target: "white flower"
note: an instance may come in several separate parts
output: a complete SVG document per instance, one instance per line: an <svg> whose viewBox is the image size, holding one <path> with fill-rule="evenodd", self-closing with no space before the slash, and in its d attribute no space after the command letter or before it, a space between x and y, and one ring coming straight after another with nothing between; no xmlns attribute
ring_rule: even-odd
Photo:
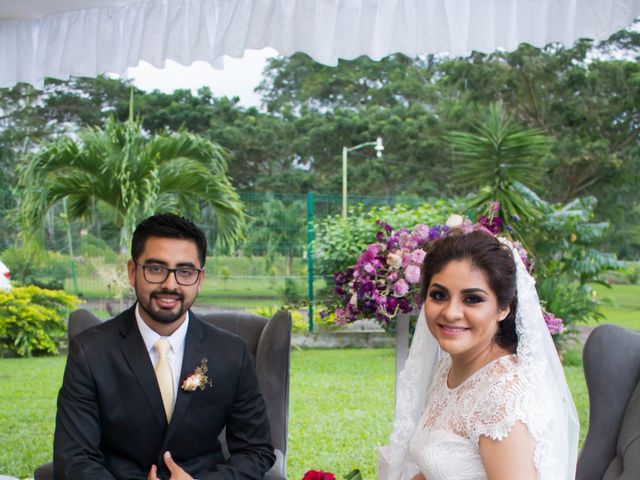
<svg viewBox="0 0 640 480"><path fill-rule="evenodd" d="M389 253L387 256L387 262L390 267L395 269L399 268L402 264L402 256L396 253Z"/></svg>
<svg viewBox="0 0 640 480"><path fill-rule="evenodd" d="M358 293L354 293L351 298L349 302L352 305L357 305L357 299L358 301L357 294Z"/></svg>
<svg viewBox="0 0 640 480"><path fill-rule="evenodd" d="M192 392L197 389L204 390L206 386L212 386L212 381L206 374L208 370L207 363L207 359L206 357L201 360L201 365L194 370L194 372L185 379L180 387L185 391Z"/></svg>
<svg viewBox="0 0 640 480"><path fill-rule="evenodd" d="M182 389L186 391L194 391L201 386L201 379L199 375L191 375L183 382Z"/></svg>
<svg viewBox="0 0 640 480"><path fill-rule="evenodd" d="M446 222L446 226L450 228L456 228L462 226L464 222L464 218L460 215L454 214L449 217Z"/></svg>

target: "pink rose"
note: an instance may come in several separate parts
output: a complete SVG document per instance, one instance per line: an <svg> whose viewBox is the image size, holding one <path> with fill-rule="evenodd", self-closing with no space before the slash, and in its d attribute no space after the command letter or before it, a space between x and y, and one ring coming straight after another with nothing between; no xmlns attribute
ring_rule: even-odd
<svg viewBox="0 0 640 480"><path fill-rule="evenodd" d="M404 279L400 279L395 283L393 287L393 294L399 297L405 296L408 292L409 288L409 286L407 283Z"/></svg>
<svg viewBox="0 0 640 480"><path fill-rule="evenodd" d="M415 284L419 282L420 278L420 269L418 266L414 265L409 265L405 270L405 275L404 275L407 281L411 284Z"/></svg>
<svg viewBox="0 0 640 480"><path fill-rule="evenodd" d="M423 262L426 255L426 252L422 249L415 249L411 254L411 261L417 265L421 265Z"/></svg>

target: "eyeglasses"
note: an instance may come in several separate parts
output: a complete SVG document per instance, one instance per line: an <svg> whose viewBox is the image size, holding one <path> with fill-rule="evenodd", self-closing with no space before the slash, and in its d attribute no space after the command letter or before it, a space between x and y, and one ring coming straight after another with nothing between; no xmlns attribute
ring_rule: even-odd
<svg viewBox="0 0 640 480"><path fill-rule="evenodd" d="M186 267L170 268L159 265L142 265L134 260L135 264L141 266L145 280L150 283L157 284L161 284L165 282L169 274L173 273L176 281L179 285L186 286L191 286L198 282L201 272L205 269L200 269L193 267Z"/></svg>

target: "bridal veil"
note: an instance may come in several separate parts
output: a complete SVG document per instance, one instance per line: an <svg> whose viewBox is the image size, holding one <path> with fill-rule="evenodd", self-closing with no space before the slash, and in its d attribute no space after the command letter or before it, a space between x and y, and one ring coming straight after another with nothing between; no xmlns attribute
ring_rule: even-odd
<svg viewBox="0 0 640 480"><path fill-rule="evenodd" d="M516 264L517 294L516 329L518 337L517 355L527 387L525 403L527 407L525 422L535 444L534 462L539 473L540 480L574 480L578 445L579 424L576 411L554 343L544 320L533 277L529 274L518 252L507 239L499 239L510 247ZM379 479L384 480L409 480L418 471L408 456L409 441L427 404L427 392L441 354L438 344L427 328L423 307L420 313L407 361L397 381L395 418L389 444L380 450L379 467Z"/></svg>

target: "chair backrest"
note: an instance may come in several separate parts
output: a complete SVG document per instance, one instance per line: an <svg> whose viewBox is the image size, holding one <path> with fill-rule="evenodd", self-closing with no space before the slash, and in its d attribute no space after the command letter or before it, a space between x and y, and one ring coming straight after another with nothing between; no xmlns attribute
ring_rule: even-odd
<svg viewBox="0 0 640 480"><path fill-rule="evenodd" d="M290 312L278 312L270 319L256 315L242 312L225 313L197 315L204 321L236 334L245 339L253 358L260 389L264 399L271 430L272 441L276 452L276 462L265 478L286 478L286 459L288 428L288 422L290 353L292 322Z"/></svg>
<svg viewBox="0 0 640 480"><path fill-rule="evenodd" d="M201 320L242 337L246 342L253 359L255 365L258 346L264 329L269 319L254 314L242 312L222 312L218 313L199 314L198 316Z"/></svg>
<svg viewBox="0 0 640 480"><path fill-rule="evenodd" d="M288 426L290 351L292 322L290 312L278 312L271 319L244 312L223 312L219 313L198 314L199 319L240 336L246 341L253 360L260 389L264 399L271 430L272 439L276 453L276 462L265 478L286 478L286 461ZM88 310L78 309L70 314L68 328L69 339L86 329L102 322ZM226 440L223 433L220 439L226 453Z"/></svg>
<svg viewBox="0 0 640 480"><path fill-rule="evenodd" d="M588 338L583 351L584 372L588 388L590 405L589 428L577 465L576 480L616 480L640 478L640 334L614 325L602 325L595 328Z"/></svg>

